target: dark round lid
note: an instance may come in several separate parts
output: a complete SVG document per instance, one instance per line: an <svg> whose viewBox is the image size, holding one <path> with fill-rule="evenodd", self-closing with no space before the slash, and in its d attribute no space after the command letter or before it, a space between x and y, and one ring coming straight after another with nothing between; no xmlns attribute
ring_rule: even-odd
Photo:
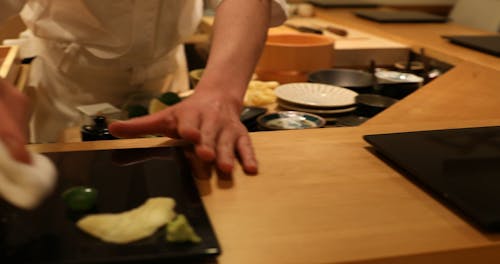
<svg viewBox="0 0 500 264"><path fill-rule="evenodd" d="M309 82L318 83L329 84L351 89L361 88L369 88L373 86L374 76L370 73L359 70L347 69L327 69L315 71L309 74L308 79Z"/></svg>

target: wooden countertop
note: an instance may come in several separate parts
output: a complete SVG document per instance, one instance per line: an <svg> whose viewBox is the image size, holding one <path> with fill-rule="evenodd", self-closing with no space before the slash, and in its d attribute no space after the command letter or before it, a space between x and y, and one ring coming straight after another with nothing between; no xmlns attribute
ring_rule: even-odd
<svg viewBox="0 0 500 264"><path fill-rule="evenodd" d="M317 17L341 25L354 28L408 45L418 52L421 48L425 48L428 56L443 60L449 63L455 64L466 61L500 70L500 59L496 57L463 47L449 43L449 41L441 37L445 35L486 35L491 33L455 24L451 22L445 23L402 23L398 24L390 23L380 23L356 17L352 12L356 9L345 9L338 8L334 9L316 9L316 13Z"/></svg>
<svg viewBox="0 0 500 264"><path fill-rule="evenodd" d="M500 125L500 59L450 44L438 36L440 32L453 33L484 33L449 23L439 24L383 25L357 18L347 10L318 10L319 17L408 44L417 49L424 46L430 55L455 64L455 68L445 74L359 127L333 128L293 131L260 132L251 134L260 163L260 174L252 177L243 175L239 167L235 173L232 186L221 187L216 178L199 182L204 202L224 252L218 259L220 263L490 263L500 260L500 236L481 233L406 179L395 169L374 155L362 138L365 134L449 128ZM57 144L29 145L31 149L38 151L62 151L155 146L179 143L163 138Z"/></svg>

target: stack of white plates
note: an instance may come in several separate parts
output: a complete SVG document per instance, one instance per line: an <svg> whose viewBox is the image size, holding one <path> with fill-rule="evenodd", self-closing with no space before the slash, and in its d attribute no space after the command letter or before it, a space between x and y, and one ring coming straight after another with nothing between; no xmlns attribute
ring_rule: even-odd
<svg viewBox="0 0 500 264"><path fill-rule="evenodd" d="M305 112L315 114L323 117L328 121L335 121L337 117L351 113L356 109L355 97L359 94L351 90L337 86L315 83L290 83L279 86L275 89L275 93L278 99L277 101L281 109Z"/></svg>

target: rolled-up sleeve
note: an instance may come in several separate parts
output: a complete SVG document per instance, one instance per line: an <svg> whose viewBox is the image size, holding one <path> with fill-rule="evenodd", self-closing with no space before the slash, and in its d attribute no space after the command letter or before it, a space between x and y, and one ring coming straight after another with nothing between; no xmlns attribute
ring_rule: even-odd
<svg viewBox="0 0 500 264"><path fill-rule="evenodd" d="M14 15L19 12L22 8L24 6L25 2L24 0L0 0L0 24L2 23L10 17Z"/></svg>
<svg viewBox="0 0 500 264"><path fill-rule="evenodd" d="M288 17L288 10L286 0L271 0L272 3L271 8L270 27L278 26L285 22ZM218 6L223 0L216 0L216 6Z"/></svg>

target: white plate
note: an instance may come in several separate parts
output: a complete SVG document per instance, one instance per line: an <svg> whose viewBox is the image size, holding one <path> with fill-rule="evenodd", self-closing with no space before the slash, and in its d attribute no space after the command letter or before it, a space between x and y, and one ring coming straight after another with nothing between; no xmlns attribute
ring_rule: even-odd
<svg viewBox="0 0 500 264"><path fill-rule="evenodd" d="M278 103L281 108L289 110L300 111L309 113L320 114L318 115L325 114L339 114L351 112L355 110L356 108L355 106L351 107L341 108L328 109L308 108L304 106L295 105L282 100L278 100Z"/></svg>
<svg viewBox="0 0 500 264"><path fill-rule="evenodd" d="M338 107L347 106L355 104L355 97L359 94L349 89L336 86L316 83L289 83L278 87L275 89L275 93L278 98L285 101L306 106L323 107Z"/></svg>

